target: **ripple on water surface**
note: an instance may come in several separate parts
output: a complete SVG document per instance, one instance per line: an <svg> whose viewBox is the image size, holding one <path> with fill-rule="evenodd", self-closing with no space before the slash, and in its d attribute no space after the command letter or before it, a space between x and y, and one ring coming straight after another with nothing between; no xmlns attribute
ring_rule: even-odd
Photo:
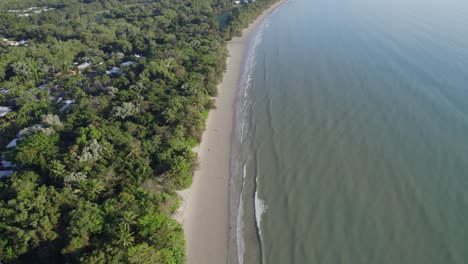
<svg viewBox="0 0 468 264"><path fill-rule="evenodd" d="M411 264L468 263L468 191L468 143L468 20L468 2L459 0L438 1L330 0L292 0L269 18L269 26L264 28L262 39L255 50L255 63L252 70L245 118L248 130L244 143L247 150L245 192L242 202L246 209L243 218L246 250L242 254L244 263L279 263ZM256 223L260 223L261 240L254 234Z"/></svg>

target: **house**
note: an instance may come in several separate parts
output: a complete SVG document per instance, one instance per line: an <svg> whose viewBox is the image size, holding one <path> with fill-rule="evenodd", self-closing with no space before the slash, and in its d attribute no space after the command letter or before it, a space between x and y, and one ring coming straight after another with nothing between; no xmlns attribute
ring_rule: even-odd
<svg viewBox="0 0 468 264"><path fill-rule="evenodd" d="M36 14L40 14L47 11L53 10L56 8L50 8L46 7L42 8L38 7L30 7L30 8L19 10L8 10L8 12L13 13L21 13L16 17L27 17L31 16L32 13Z"/></svg>
<svg viewBox="0 0 468 264"><path fill-rule="evenodd" d="M12 140L6 147L7 148L12 148L17 146L17 143L18 139L16 138Z"/></svg>
<svg viewBox="0 0 468 264"><path fill-rule="evenodd" d="M10 177L14 172L15 171L11 170L17 166L13 164L6 160L2 157L0 161L0 177Z"/></svg>
<svg viewBox="0 0 468 264"><path fill-rule="evenodd" d="M128 61L123 63L122 62L121 67L126 66L130 66L134 63L132 61Z"/></svg>
<svg viewBox="0 0 468 264"><path fill-rule="evenodd" d="M87 69L88 68L92 66L92 64L88 62L84 62L86 63L83 63L77 66L77 68L80 73Z"/></svg>
<svg viewBox="0 0 468 264"><path fill-rule="evenodd" d="M234 1L235 4L240 4L242 2L240 1Z"/></svg>
<svg viewBox="0 0 468 264"><path fill-rule="evenodd" d="M64 106L58 111L63 111L69 108L73 104L77 101L73 99L71 100L65 100L64 102Z"/></svg>
<svg viewBox="0 0 468 264"><path fill-rule="evenodd" d="M0 106L0 117L4 117L6 115L13 110L9 107Z"/></svg>
<svg viewBox="0 0 468 264"><path fill-rule="evenodd" d="M117 75L121 73L121 72L120 68L116 67L113 67L111 70L107 71L106 72L107 75L111 75L115 74Z"/></svg>
<svg viewBox="0 0 468 264"><path fill-rule="evenodd" d="M14 46L19 46L19 43L15 41L11 41L7 39L4 39L4 42L8 44L8 45L13 47Z"/></svg>
<svg viewBox="0 0 468 264"><path fill-rule="evenodd" d="M15 172L12 170L7 170L3 171L0 171L0 177L9 177Z"/></svg>
<svg viewBox="0 0 468 264"><path fill-rule="evenodd" d="M16 165L11 163L12 162L7 161L3 156L0 161L0 170L4 170L14 168L16 167Z"/></svg>
<svg viewBox="0 0 468 264"><path fill-rule="evenodd" d="M26 40L22 40L18 42L19 41L12 41L7 39L3 39L4 42L8 44L8 45L12 47L23 46L27 46L28 41Z"/></svg>

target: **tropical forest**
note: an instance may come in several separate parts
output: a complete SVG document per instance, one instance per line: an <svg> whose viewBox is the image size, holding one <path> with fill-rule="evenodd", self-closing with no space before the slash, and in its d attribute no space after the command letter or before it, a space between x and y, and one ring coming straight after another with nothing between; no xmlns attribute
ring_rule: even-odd
<svg viewBox="0 0 468 264"><path fill-rule="evenodd" d="M224 73L227 55L226 42L235 36L274 0L238 3L225 0L1 0L0 8L0 263L186 263L183 227L170 217L180 204L176 191L190 186L197 159L193 148L199 144L209 111L213 108L218 85Z"/></svg>

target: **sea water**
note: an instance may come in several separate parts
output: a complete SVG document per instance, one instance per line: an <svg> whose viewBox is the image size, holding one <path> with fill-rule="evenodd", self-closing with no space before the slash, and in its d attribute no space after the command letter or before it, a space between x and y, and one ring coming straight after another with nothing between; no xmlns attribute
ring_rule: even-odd
<svg viewBox="0 0 468 264"><path fill-rule="evenodd" d="M231 251L236 257L230 262L275 264L296 263L341 264L435 264L468 263L468 2L459 0L290 0L264 21L252 38L239 91L233 147L233 180L239 188L230 195L238 197L238 203L231 204L235 220L234 245Z"/></svg>

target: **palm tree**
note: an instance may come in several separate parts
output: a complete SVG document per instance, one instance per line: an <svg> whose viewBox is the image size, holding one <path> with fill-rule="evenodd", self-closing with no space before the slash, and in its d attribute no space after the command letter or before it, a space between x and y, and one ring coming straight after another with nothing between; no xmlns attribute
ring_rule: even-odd
<svg viewBox="0 0 468 264"><path fill-rule="evenodd" d="M137 215L132 211L125 211L122 216L122 224L126 226L129 230L131 225L136 223L135 218L136 220Z"/></svg>
<svg viewBox="0 0 468 264"><path fill-rule="evenodd" d="M88 181L87 188L88 197L92 200L98 197L100 193L104 191L105 189L103 182L97 179L92 179Z"/></svg>
<svg viewBox="0 0 468 264"><path fill-rule="evenodd" d="M136 158L142 155L142 150L140 142L136 140L132 140L131 142L130 140L129 146L130 150L127 156L127 158Z"/></svg>
<svg viewBox="0 0 468 264"><path fill-rule="evenodd" d="M130 247L134 242L133 232L130 231L129 227L125 224L121 224L119 227L118 240L118 244L124 247Z"/></svg>
<svg viewBox="0 0 468 264"><path fill-rule="evenodd" d="M78 189L74 192L84 194L89 200L93 200L97 198L99 194L105 190L105 187L103 182L97 179L92 179L88 180L80 180L78 183Z"/></svg>

